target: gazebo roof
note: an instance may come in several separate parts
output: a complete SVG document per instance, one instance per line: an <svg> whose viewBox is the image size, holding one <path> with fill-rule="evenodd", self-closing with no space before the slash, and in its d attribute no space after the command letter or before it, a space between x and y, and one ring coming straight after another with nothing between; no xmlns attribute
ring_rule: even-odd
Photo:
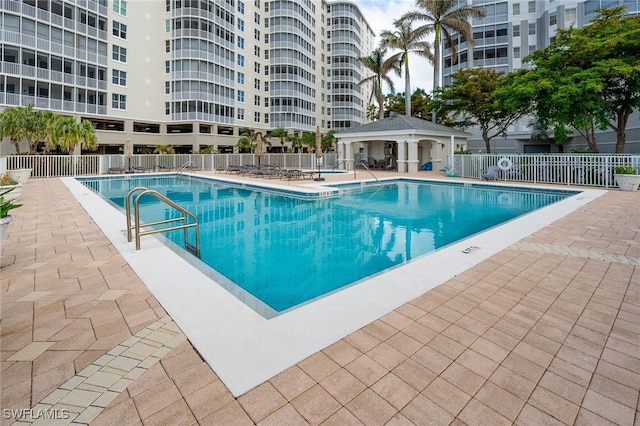
<svg viewBox="0 0 640 426"><path fill-rule="evenodd" d="M373 122L336 131L336 137L346 136L352 134L391 132L402 132L409 131L412 133L422 134L441 135L468 137L471 134L450 127L434 123L430 121L404 115L392 115L383 119L374 121Z"/></svg>

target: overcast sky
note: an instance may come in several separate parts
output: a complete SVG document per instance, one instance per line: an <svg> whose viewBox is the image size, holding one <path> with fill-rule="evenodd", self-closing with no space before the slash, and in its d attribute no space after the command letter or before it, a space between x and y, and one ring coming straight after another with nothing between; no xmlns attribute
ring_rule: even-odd
<svg viewBox="0 0 640 426"><path fill-rule="evenodd" d="M399 18L405 13L412 10L416 10L415 0L355 0L364 16L371 26L375 34L379 36L380 32L384 30L393 30L393 21ZM433 67L426 59L415 56L410 56L410 67L411 89L412 93L417 88L421 88L430 93L433 86ZM394 82L396 92L404 92L404 75L398 78L393 72L390 76ZM385 92L388 92L388 88L384 87Z"/></svg>

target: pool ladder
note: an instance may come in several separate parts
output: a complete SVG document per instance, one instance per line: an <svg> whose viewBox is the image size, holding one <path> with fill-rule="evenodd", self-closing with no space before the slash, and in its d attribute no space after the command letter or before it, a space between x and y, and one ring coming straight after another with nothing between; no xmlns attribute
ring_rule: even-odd
<svg viewBox="0 0 640 426"><path fill-rule="evenodd" d="M143 187L135 187L128 192L125 201L125 206L127 225L127 236L128 242L132 242L133 232L135 229L136 250L140 251L140 237L146 235L183 229L184 233L185 249L196 257L200 258L200 248L199 225L197 216L157 191ZM180 212L182 216L176 218L168 219L142 224L143 227L148 227L182 221L182 224L157 229L141 230L139 208L140 200L144 195L149 195L154 197ZM188 239L188 229L192 227L195 228L195 244L191 244ZM131 199L133 194L139 192L133 201L134 217L134 224L131 223ZM193 220L190 224L189 217Z"/></svg>

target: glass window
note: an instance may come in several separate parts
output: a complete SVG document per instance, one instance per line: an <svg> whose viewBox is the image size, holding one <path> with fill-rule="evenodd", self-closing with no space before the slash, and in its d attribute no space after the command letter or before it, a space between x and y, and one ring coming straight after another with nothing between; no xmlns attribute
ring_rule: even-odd
<svg viewBox="0 0 640 426"><path fill-rule="evenodd" d="M244 84L245 80L245 76L244 73L238 72L237 75L237 82L240 84Z"/></svg>
<svg viewBox="0 0 640 426"><path fill-rule="evenodd" d="M554 12L549 15L549 25L552 26L557 24L557 14Z"/></svg>
<svg viewBox="0 0 640 426"><path fill-rule="evenodd" d="M245 92L242 90L238 90L237 93L237 101L242 102L244 102L245 96Z"/></svg>
<svg viewBox="0 0 640 426"><path fill-rule="evenodd" d="M238 11L242 14L244 14L245 7L244 2L240 1L238 1L237 7Z"/></svg>
<svg viewBox="0 0 640 426"><path fill-rule="evenodd" d="M126 95L116 94L112 94L112 108L115 109L125 110L126 108Z"/></svg>
<svg viewBox="0 0 640 426"><path fill-rule="evenodd" d="M112 59L121 62L126 63L127 59L127 49L119 46L113 45Z"/></svg>
<svg viewBox="0 0 640 426"><path fill-rule="evenodd" d="M261 97L259 95L255 95L254 98L254 105L256 106L260 106L261 102Z"/></svg>
<svg viewBox="0 0 640 426"><path fill-rule="evenodd" d="M114 36L124 39L128 38L127 37L127 26L123 24L116 21L113 21L113 28L112 32Z"/></svg>
<svg viewBox="0 0 640 426"><path fill-rule="evenodd" d="M528 34L531 35L535 35L536 33L536 24L534 23L529 23L528 30Z"/></svg>
<svg viewBox="0 0 640 426"><path fill-rule="evenodd" d="M256 40L260 40L260 31L258 29L254 29L254 37Z"/></svg>
<svg viewBox="0 0 640 426"><path fill-rule="evenodd" d="M577 12L576 8L571 8L569 9L565 9L564 13L565 19L564 19L566 23L570 23L570 25L575 25L576 23L577 16Z"/></svg>
<svg viewBox="0 0 640 426"><path fill-rule="evenodd" d="M113 5L113 11L118 14L125 16L127 15L127 2L123 0L114 0Z"/></svg>
<svg viewBox="0 0 640 426"><path fill-rule="evenodd" d="M518 3L514 3L512 6L512 14L515 15L519 15L520 13L520 4Z"/></svg>
<svg viewBox="0 0 640 426"><path fill-rule="evenodd" d="M238 18L237 22L237 26L240 31L244 31L244 21L242 19Z"/></svg>
<svg viewBox="0 0 640 426"><path fill-rule="evenodd" d="M114 69L112 75L112 82L114 85L125 86L126 86L126 72Z"/></svg>
<svg viewBox="0 0 640 426"><path fill-rule="evenodd" d="M244 49L245 45L245 41L243 37L238 37L237 40L238 40L237 43L239 48Z"/></svg>
<svg viewBox="0 0 640 426"><path fill-rule="evenodd" d="M261 85L261 81L258 79L254 79L254 88L258 90L260 90Z"/></svg>
<svg viewBox="0 0 640 426"><path fill-rule="evenodd" d="M261 116L260 112L254 112L254 121L256 122L260 122L260 116Z"/></svg>
<svg viewBox="0 0 640 426"><path fill-rule="evenodd" d="M536 11L536 2L534 1L529 1L528 4L528 12L531 13L535 13Z"/></svg>
<svg viewBox="0 0 640 426"><path fill-rule="evenodd" d="M244 56L242 55L237 55L237 62L239 66L244 66Z"/></svg>
<svg viewBox="0 0 640 426"><path fill-rule="evenodd" d="M520 36L520 25L514 25L513 28L513 36L516 37Z"/></svg>
<svg viewBox="0 0 640 426"><path fill-rule="evenodd" d="M245 112L244 108L238 108L237 111L237 119L242 120L244 120Z"/></svg>

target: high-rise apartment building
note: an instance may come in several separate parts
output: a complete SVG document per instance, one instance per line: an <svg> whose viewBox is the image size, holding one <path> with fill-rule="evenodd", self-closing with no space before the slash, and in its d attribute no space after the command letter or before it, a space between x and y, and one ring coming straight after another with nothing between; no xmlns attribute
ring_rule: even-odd
<svg viewBox="0 0 640 426"><path fill-rule="evenodd" d="M466 40L458 38L457 57L453 58L450 46L445 45L443 67L443 81L445 85L451 82L451 74L460 69L476 67L491 68L501 71L508 72L520 69L523 65L522 59L535 50L546 47L554 41L558 29L580 28L588 24L597 14L598 9L624 5L628 14L640 14L640 0L460 0L460 5L472 5L484 8L485 18L472 20L475 48L471 50ZM499 137L492 139L492 152L532 152L558 149L547 142L530 141L531 130L527 125L531 118L521 120L510 128L506 138ZM637 120L629 120L627 152L640 152L640 127ZM603 152L612 152L615 148L615 135L611 132L604 132L599 138L598 144ZM476 152L485 148L484 143L479 134L469 139L469 148ZM567 143L582 147L586 145L580 137L575 137Z"/></svg>
<svg viewBox="0 0 640 426"><path fill-rule="evenodd" d="M138 152L150 151L158 144L171 144L181 152L195 151L204 146L211 146L221 152L230 151L237 142L240 128L249 128L264 133L281 127L290 132L315 131L317 125L324 132L366 122L367 89L357 84L367 76L358 58L369 54L374 45L374 33L357 6L353 1L291 0L128 0L0 0L0 108L32 104L38 109L47 109L95 122L101 152L120 152L126 138L131 138ZM2 154L13 153L12 146L2 145Z"/></svg>

